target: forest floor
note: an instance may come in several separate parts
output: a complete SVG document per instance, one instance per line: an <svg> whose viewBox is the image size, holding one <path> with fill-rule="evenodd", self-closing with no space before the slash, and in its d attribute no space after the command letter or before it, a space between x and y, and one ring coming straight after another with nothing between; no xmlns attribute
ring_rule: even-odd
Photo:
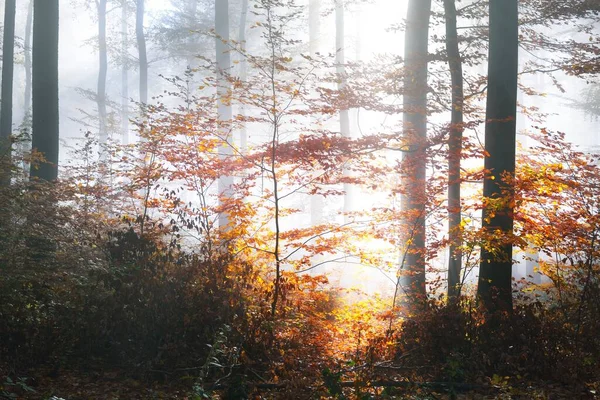
<svg viewBox="0 0 600 400"><path fill-rule="evenodd" d="M160 379L134 379L131 371L107 370L80 371L63 369L59 371L48 368L40 368L29 372L29 377L17 382L3 382L0 386L0 399L63 400L139 400L172 399L199 400L211 398L191 395L192 389L195 378L191 376L184 376L173 380L164 376ZM412 387L363 390L362 395L353 388L346 388L343 395L330 396L324 386L311 391L296 392L284 389L255 389L246 398L255 400L264 399L355 399L360 400L367 399L456 400L465 399L541 399L547 400L564 399L600 399L600 384L572 387L546 382L503 382L496 384L489 383L457 386L457 390L442 390L438 387L425 387L416 385ZM216 399L226 398L217 391L212 398Z"/></svg>

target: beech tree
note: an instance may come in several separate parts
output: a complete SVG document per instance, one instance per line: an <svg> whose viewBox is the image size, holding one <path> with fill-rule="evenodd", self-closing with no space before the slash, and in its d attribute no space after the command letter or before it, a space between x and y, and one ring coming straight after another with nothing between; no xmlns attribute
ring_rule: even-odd
<svg viewBox="0 0 600 400"><path fill-rule="evenodd" d="M33 116L32 145L33 151L38 153L44 159L40 162L35 162L31 164L30 174L32 178L38 178L49 182L56 180L58 173L59 143L59 112L58 77L59 0L34 0L33 44L32 83L33 90L32 95Z"/></svg>
<svg viewBox="0 0 600 400"><path fill-rule="evenodd" d="M10 183L10 176L12 144L11 136L12 132L13 90L14 60L14 41L16 6L16 0L6 0L5 6L4 27L2 57L2 76L0 124L0 186L8 186Z"/></svg>
<svg viewBox="0 0 600 400"><path fill-rule="evenodd" d="M446 49L451 78L452 91L451 118L448 145L448 226L449 241L448 276L448 297L450 301L454 301L460 293L460 281L462 261L461 247L462 243L461 226L461 162L463 126L463 108L464 94L463 71L458 38L456 5L455 0L444 0L446 36Z"/></svg>
<svg viewBox="0 0 600 400"><path fill-rule="evenodd" d="M404 134L407 151L404 155L402 178L404 193L402 200L403 223L407 232L405 236L406 256L402 266L403 270L401 282L409 303L416 304L425 298L425 220L427 195L426 190L426 171L427 113L428 73L427 69L428 61L429 26L431 10L431 0L409 0L405 34L404 81L403 112Z"/></svg>
<svg viewBox="0 0 600 400"><path fill-rule="evenodd" d="M99 124L99 142L101 146L106 145L108 139L107 124L106 86L108 63L107 49L106 26L107 0L98 0L96 3L97 7L98 23L99 64L97 88L97 101ZM103 150L101 154L105 154Z"/></svg>
<svg viewBox="0 0 600 400"><path fill-rule="evenodd" d="M148 103L148 61L146 45L146 39L144 30L145 0L136 0L136 30L135 28L138 51L139 75L139 99L143 106Z"/></svg>
<svg viewBox="0 0 600 400"><path fill-rule="evenodd" d="M229 76L231 72L231 62L229 38L229 0L215 0L215 21L216 43L217 88L217 94L218 116L217 120L219 136L226 142L228 141L231 133L231 122L232 118L231 99L231 85L229 80ZM220 197L227 197L233 183L233 179L228 176L220 176L218 183L218 193ZM231 145L224 144L218 149L221 157L226 158L231 157L232 153ZM219 217L219 227L223 229L228 225L229 221L226 210L222 210Z"/></svg>
<svg viewBox="0 0 600 400"><path fill-rule="evenodd" d="M345 63L346 63L345 55L346 51L345 46L345 13L343 0L335 0L336 32L336 69L338 86L338 90L343 94L347 84ZM350 120L348 106L343 101L339 112L340 132L344 138L351 138L350 125ZM348 218L347 213L351 211L352 193L352 184L344 183L344 201L343 205L344 217L347 223Z"/></svg>
<svg viewBox="0 0 600 400"><path fill-rule="evenodd" d="M33 8L34 0L30 0L27 13L25 30L24 53L25 84L24 95L24 118L23 122L26 122L26 119L29 118L31 112L32 80L32 53L31 55L32 38Z"/></svg>
<svg viewBox="0 0 600 400"><path fill-rule="evenodd" d="M238 76L242 84L246 82L248 74L248 63L246 58L247 56L246 52L247 46L247 36L248 6L249 8L248 0L242 0L239 24L238 41L240 48L239 73ZM239 144L242 154L245 154L247 150L247 131L246 124L242 123L239 134ZM239 112L241 119L245 119L245 104L239 104Z"/></svg>
<svg viewBox="0 0 600 400"><path fill-rule="evenodd" d="M128 0L122 0L121 5L121 56L122 60L121 71L121 126L122 144L129 144L129 75L127 59L128 61L128 27L129 7Z"/></svg>
<svg viewBox="0 0 600 400"><path fill-rule="evenodd" d="M514 199L514 185L513 180L515 169L518 52L518 0L489 0L489 49L485 136L485 172L483 192L484 198L484 205L482 217L482 227L484 234L494 235L494 239L482 247L481 262L477 294L487 310L512 310L512 293L511 288L512 266L512 246Z"/></svg>
<svg viewBox="0 0 600 400"><path fill-rule="evenodd" d="M312 59L316 57L320 50L321 7L321 0L310 0L308 9L309 17L309 54ZM315 226L323 222L323 217L324 197L319 194L312 194L310 198L310 203L311 225Z"/></svg>

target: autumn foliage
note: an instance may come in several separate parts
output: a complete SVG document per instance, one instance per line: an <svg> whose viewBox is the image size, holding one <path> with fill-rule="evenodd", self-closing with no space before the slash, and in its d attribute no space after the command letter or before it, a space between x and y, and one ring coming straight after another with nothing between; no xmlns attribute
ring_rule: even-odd
<svg viewBox="0 0 600 400"><path fill-rule="evenodd" d="M24 170L44 164L43 154L16 152L12 160L10 185L0 187L0 376L0 396L40 399L77 390L78 380L87 375L107 385L79 395L95 399L115 376L128 380L127 398L151 398L140 386L157 391L153 395L195 399L296 398L390 398L443 392L453 397L460 390L475 391L475 396L526 395L531 386L546 394L543 381L550 380L579 395L598 389L600 372L600 280L599 276L600 170L598 157L567 142L564 135L541 125L529 132L528 145L519 149L516 172L497 177L509 190L489 199L483 196L480 183L496 176L480 162L489 155L476 135L485 119L479 106L487 79L474 76L464 97L464 122L460 124L460 152L448 150L448 134L459 127L440 123L417 143L403 134L402 124L393 117L405 110L393 99L406 94L397 83L408 77L400 59L346 65L343 76L327 56L297 56L298 41L285 35L288 25L297 23L298 8L290 0L258 1L255 28L269 51L252 52L234 40L225 43L232 54L245 60L250 71L244 80L231 71L219 71L228 89L217 88L212 59L180 76L163 77L169 89L143 106L134 121L136 140L129 144L110 142L100 145L91 130L75 148L56 182L31 181ZM482 250L500 259L507 245L534 268L511 283L515 308L492 312L477 301L475 280ZM359 108L390 121L349 136L336 125L339 111ZM481 229L483 208L489 216L509 209L515 225L514 233ZM443 74L427 95L429 113L445 110L450 89ZM448 246L462 256L455 293L448 299L446 259ZM460 170L452 174L462 188L459 213L448 208L448 156ZM381 275L388 287L346 284L359 267ZM407 266L410 258L418 260L420 307L407 308L413 288L402 285L416 270ZM416 164L420 172L418 207L402 208L402 199L409 197ZM481 35L467 38L475 51L462 57L462 63L477 65L481 57ZM311 225L309 203L319 195L327 212ZM364 203L355 209L340 206L349 186ZM454 214L458 240L449 237L446 222ZM224 120L215 105L232 106L232 119ZM573 70L591 74L594 69L583 63ZM432 64L448 60L434 49ZM481 18L476 7L465 17ZM418 226L427 223L426 235Z"/></svg>

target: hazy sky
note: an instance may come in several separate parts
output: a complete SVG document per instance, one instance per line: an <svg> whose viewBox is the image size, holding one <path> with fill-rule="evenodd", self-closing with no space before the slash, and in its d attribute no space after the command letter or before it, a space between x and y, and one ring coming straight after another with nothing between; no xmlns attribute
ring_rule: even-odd
<svg viewBox="0 0 600 400"><path fill-rule="evenodd" d="M91 43L98 32L93 10L86 10L81 6L82 0L61 0L60 53L61 123L61 137L81 136L81 128L70 120L80 114L77 108L93 106L82 101L75 89L79 87L93 90L96 84L97 66L97 50ZM356 57L356 40L357 32L361 33L361 57L367 60L372 54L388 52L402 55L403 45L403 35L399 32L392 32L388 28L402 21L406 13L406 2L401 0L372 0L362 6L357 12L348 13L346 21L346 54L349 61ZM594 123L588 120L578 111L565 108L560 98L541 102L546 107L546 111L555 115L550 118L551 125L570 132L574 141L587 145L598 144ZM322 25L324 52L333 52L335 48L334 39L334 17L332 13L324 18ZM146 20L147 25L151 25L160 12L169 6L169 0L147 0L148 16ZM120 85L119 68L111 63L109 67L108 94L117 95ZM16 67L15 102L17 109L17 120L19 120L18 108L22 103L23 75L22 68ZM19 1L17 19L17 35L23 37L27 1ZM584 83L571 78L566 80L568 92L564 96L578 97ZM135 98L137 73L133 71L130 75L131 96ZM107 17L120 19L120 12L118 7ZM150 82L155 79L158 71L151 66L150 73ZM530 105L533 100L525 98L524 101ZM555 88L546 88L550 92L556 92ZM577 126L573 127L572 120L578 121Z"/></svg>

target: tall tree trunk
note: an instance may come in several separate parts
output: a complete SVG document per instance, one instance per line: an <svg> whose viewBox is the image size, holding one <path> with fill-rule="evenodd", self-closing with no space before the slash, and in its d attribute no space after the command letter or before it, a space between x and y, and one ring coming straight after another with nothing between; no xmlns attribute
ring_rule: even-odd
<svg viewBox="0 0 600 400"><path fill-rule="evenodd" d="M12 151L12 139L11 141L12 129L13 93L14 57L14 40L16 5L16 0L6 0L5 5L4 28L2 60L2 75L0 125L0 186L7 186L10 184Z"/></svg>
<svg viewBox="0 0 600 400"><path fill-rule="evenodd" d="M231 71L231 61L229 47L229 0L215 0L215 16L216 44L217 76L218 118L218 126L219 136L225 140L229 141L231 132L231 128L232 112L230 103L231 91L231 85L228 78ZM218 188L219 196L223 199L229 197L233 181L232 177L228 176L220 176L218 182ZM232 156L232 149L227 143L223 143L219 148L219 153L224 159ZM219 227L226 230L229 223L228 213L223 209L219 216Z"/></svg>
<svg viewBox="0 0 600 400"><path fill-rule="evenodd" d="M122 0L121 17L121 55L122 59L121 76L121 127L122 143L126 145L129 143L129 89L128 66L128 5L128 0Z"/></svg>
<svg viewBox="0 0 600 400"><path fill-rule="evenodd" d="M408 151L404 154L402 164L402 181L405 193L402 198L403 226L407 233L404 240L407 246L401 281L403 291L406 295L405 303L414 311L418 310L426 298L425 279L426 204L427 200L426 186L427 140L428 44L431 7L431 0L409 0L405 39L405 71L403 105L404 109L403 118L404 137L408 145Z"/></svg>
<svg viewBox="0 0 600 400"><path fill-rule="evenodd" d="M505 236L497 239L499 242L491 244L496 251L483 249L481 253L481 261L478 288L478 296L486 309L490 311L503 310L508 311L512 310L511 278L512 274L512 243L506 241L513 234L514 185L504 181L505 175L514 176L515 166L518 52L518 0L490 0L489 10L489 36L488 85L486 111L485 146L486 151L485 168L489 173L484 179L484 197L489 200L484 203L482 229L489 234ZM499 198L503 199L500 204L497 203Z"/></svg>
<svg viewBox="0 0 600 400"><path fill-rule="evenodd" d="M319 52L321 43L320 38L321 6L321 0L309 0L309 50L311 58L315 58ZM311 226L315 226L323 223L324 197L318 194L315 194L310 197Z"/></svg>
<svg viewBox="0 0 600 400"><path fill-rule="evenodd" d="M461 217L461 164L463 127L463 113L464 91L462 60L460 54L457 30L457 17L455 0L444 0L444 4L446 24L446 49L451 77L452 91L452 110L448 145L449 149L448 158L448 205L449 227L448 231L450 243L448 269L448 300L454 302L460 295L462 256L461 248L462 240Z"/></svg>
<svg viewBox="0 0 600 400"><path fill-rule="evenodd" d="M33 6L34 0L30 0L27 13L25 30L24 55L25 82L24 97L24 123L28 119L31 111L31 103L32 89L31 85L32 75L32 61L31 57L32 37L33 11Z"/></svg>
<svg viewBox="0 0 600 400"><path fill-rule="evenodd" d="M99 58L99 69L97 87L97 102L99 122L99 143L101 147L106 146L108 138L107 125L106 91L106 84L108 64L107 57L106 28L106 14L107 0L97 0L98 24ZM105 149L101 148L102 159L105 154Z"/></svg>
<svg viewBox="0 0 600 400"><path fill-rule="evenodd" d="M144 105L148 103L148 64L146 42L144 31L144 18L145 14L144 3L145 0L137 0L136 17L136 36L138 48L139 60L139 87L140 103Z"/></svg>
<svg viewBox="0 0 600 400"><path fill-rule="evenodd" d="M33 110L32 148L44 157L45 161L40 163L32 163L30 174L31 178L36 178L50 182L56 180L58 175L59 139L59 107L58 84L58 64L59 0L34 0L32 81L33 93L32 100Z"/></svg>
<svg viewBox="0 0 600 400"><path fill-rule="evenodd" d="M361 16L364 15L363 5L360 3L355 3L354 8L353 15L355 19L354 34L355 55L354 60L358 63L360 63L362 59L363 43L362 33L363 27L363 22ZM355 133L359 132L360 123L359 118L359 108L350 108L351 132ZM360 189L358 186L355 190L354 197L360 196Z"/></svg>
<svg viewBox="0 0 600 400"><path fill-rule="evenodd" d="M347 84L345 65L345 21L344 0L336 0L335 5L336 27L336 69L338 85L338 91L343 92ZM347 105L342 105L340 112L340 132L344 138L351 138L349 112ZM352 184L344 183L344 205L343 207L345 224L350 220L348 214L352 209L352 193L353 189ZM344 177L349 174L347 169L344 169Z"/></svg>
<svg viewBox="0 0 600 400"><path fill-rule="evenodd" d="M242 0L242 4L240 18L238 37L241 53L239 63L239 78L242 83L245 83L247 79L247 75L246 38L248 7L248 0ZM247 152L247 132L246 123L242 121L242 125L240 129L239 138L240 150L243 155ZM242 102L239 107L239 113L241 118L244 119L246 115L245 106Z"/></svg>

